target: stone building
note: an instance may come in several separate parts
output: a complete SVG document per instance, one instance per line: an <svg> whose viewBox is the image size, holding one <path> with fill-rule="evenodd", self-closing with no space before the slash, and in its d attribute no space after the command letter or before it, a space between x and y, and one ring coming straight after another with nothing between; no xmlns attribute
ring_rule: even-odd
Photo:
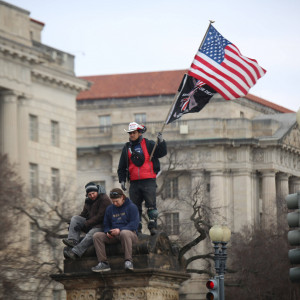
<svg viewBox="0 0 300 300"><path fill-rule="evenodd" d="M249 94L245 97L228 102L216 94L201 112L185 115L179 120L164 127L163 136L167 142L169 152L177 160L172 162L172 171L168 171L170 166L170 156L161 160L163 166L161 175L158 179L159 188L164 183L162 192L158 198L158 204L160 212L160 221L173 239L194 235L195 231L189 219L192 209L185 199L200 185L199 191L211 210L210 222L214 223L225 224L234 232L238 232L245 225L267 226L277 221L280 214L280 204L286 194L300 190L300 132L296 120L296 114L288 109ZM91 89L80 93L77 98L77 144L78 182L85 182L91 180L102 182L107 190L118 185L117 170L121 148L128 139L128 135L124 131L129 122L135 121L147 125L145 136L154 140L167 116L175 94L185 70L171 71L130 74L123 74L82 77L92 83ZM199 285L199 276L194 275L181 289L183 299L198 299L205 285ZM209 241L191 251L189 255L204 253L208 249ZM200 263L193 263L193 267L202 267Z"/></svg>
<svg viewBox="0 0 300 300"><path fill-rule="evenodd" d="M105 186L107 190L119 185L116 173L121 149L128 137L124 130L132 120L145 124L148 129L144 136L154 139L161 130L184 72L184 70L133 74L123 74L77 78L74 73L74 56L45 45L40 41L44 24L31 18L27 11L0 0L0 152L8 154L11 161L15 163L28 191L28 198L36 200L45 185L49 185L50 195L54 200L61 186L70 185L81 187L88 181L96 181ZM213 97L208 105L199 113L185 115L179 120L164 127L163 135L168 145L169 155L162 160L162 172L158 180L160 195L158 199L161 224L173 240L186 240L194 235L195 231L189 219L192 209L188 198L193 191L199 191L200 198L210 207L212 223L226 223L235 233L245 225L253 224L267 226L280 216L280 201L285 194L300 190L300 135L294 112L249 94L243 98L228 102L217 95ZM199 284L200 277L195 275L182 286L181 293L185 299L198 299L203 290L204 284ZM36 228L28 219L24 219L22 225L24 238L23 248L30 251L36 236ZM192 250L190 254L207 252L209 241ZM54 290L53 299L60 299L59 291ZM48 290L42 299L52 298ZM92 88L86 92L88 81L92 83ZM203 267L198 263L194 263L193 267ZM79 193L80 202L84 195Z"/></svg>
<svg viewBox="0 0 300 300"><path fill-rule="evenodd" d="M0 0L0 153L8 155L11 162L16 164L17 171L25 184L27 194L30 199L36 199L48 191L53 200L59 194L59 190L66 184L76 185L76 97L78 93L88 87L87 82L76 77L74 73L74 56L43 44L40 40L44 24L31 18L28 11ZM36 225L27 218L21 220L22 236L23 236L22 247L29 251L33 246L37 233Z"/></svg>

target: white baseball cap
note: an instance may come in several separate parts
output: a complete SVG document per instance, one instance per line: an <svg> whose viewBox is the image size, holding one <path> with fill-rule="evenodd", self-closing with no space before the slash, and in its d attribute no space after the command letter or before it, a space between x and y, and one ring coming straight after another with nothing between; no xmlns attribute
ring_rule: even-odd
<svg viewBox="0 0 300 300"><path fill-rule="evenodd" d="M131 132L138 130L140 130L144 129L144 126L143 125L139 125L139 124L135 122L131 122L128 127L128 130L124 129L124 131L128 133Z"/></svg>

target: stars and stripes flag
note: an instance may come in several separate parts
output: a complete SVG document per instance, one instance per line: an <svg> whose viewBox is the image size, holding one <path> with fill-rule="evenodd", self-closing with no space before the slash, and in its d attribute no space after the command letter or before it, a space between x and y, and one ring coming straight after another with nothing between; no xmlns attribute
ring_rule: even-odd
<svg viewBox="0 0 300 300"><path fill-rule="evenodd" d="M255 85L256 81L263 76L267 72L263 68L259 66L256 60L248 58L242 55L237 47L226 39L210 24L207 34L193 61L188 73L191 76L206 83L227 100L238 98L246 95L251 87Z"/></svg>

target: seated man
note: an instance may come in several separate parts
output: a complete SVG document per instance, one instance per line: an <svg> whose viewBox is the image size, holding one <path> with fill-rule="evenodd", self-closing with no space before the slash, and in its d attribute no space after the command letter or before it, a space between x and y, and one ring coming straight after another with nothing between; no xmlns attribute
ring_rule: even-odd
<svg viewBox="0 0 300 300"><path fill-rule="evenodd" d="M137 206L128 198L127 199L122 190L118 188L113 188L110 193L110 197L113 203L106 210L104 218L104 232L98 232L93 235L94 244L99 264L92 268L92 271L97 272L101 272L110 271L110 267L107 258L106 253L105 244L111 244L121 242L123 250L125 254L125 270L133 270L132 255L132 245L138 241L137 235L137 231L139 224L139 214Z"/></svg>
<svg viewBox="0 0 300 300"><path fill-rule="evenodd" d="M81 257L86 250L93 244L93 234L96 232L103 231L103 221L106 208L111 204L111 200L109 198L105 193L105 190L101 187L92 182L85 185L86 195L87 197L82 211L80 215L72 216L69 228L68 238L63 239L64 244L70 247L70 248L64 251L64 255L72 259L76 259L77 257ZM86 233L85 237L79 242L81 230Z"/></svg>

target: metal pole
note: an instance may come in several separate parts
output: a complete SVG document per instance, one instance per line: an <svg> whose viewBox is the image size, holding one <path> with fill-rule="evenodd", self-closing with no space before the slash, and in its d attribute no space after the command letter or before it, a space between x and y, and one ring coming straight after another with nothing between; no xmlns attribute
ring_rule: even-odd
<svg viewBox="0 0 300 300"><path fill-rule="evenodd" d="M220 259L219 246L219 242L212 242L214 243L214 247L215 251L214 255L215 269L217 274L219 275L220 271Z"/></svg>
<svg viewBox="0 0 300 300"><path fill-rule="evenodd" d="M175 103L179 93L178 92L176 93L171 106L168 113L165 121L162 127L160 132L163 133L164 128L166 124L166 122L171 111ZM204 38L202 40L199 48L197 49L200 49L203 44L206 37L208 33L210 27L212 23L216 22L212 20L209 20L209 22L210 22L205 34ZM156 138L156 141L150 156L149 161L151 161L154 154L154 152L158 144L158 140Z"/></svg>
<svg viewBox="0 0 300 300"><path fill-rule="evenodd" d="M226 242L222 242L221 245L221 250L220 267L220 298L221 300L225 300L225 293L224 280L224 276L226 269L226 263L227 257L226 248L227 250L226 244L227 244Z"/></svg>

